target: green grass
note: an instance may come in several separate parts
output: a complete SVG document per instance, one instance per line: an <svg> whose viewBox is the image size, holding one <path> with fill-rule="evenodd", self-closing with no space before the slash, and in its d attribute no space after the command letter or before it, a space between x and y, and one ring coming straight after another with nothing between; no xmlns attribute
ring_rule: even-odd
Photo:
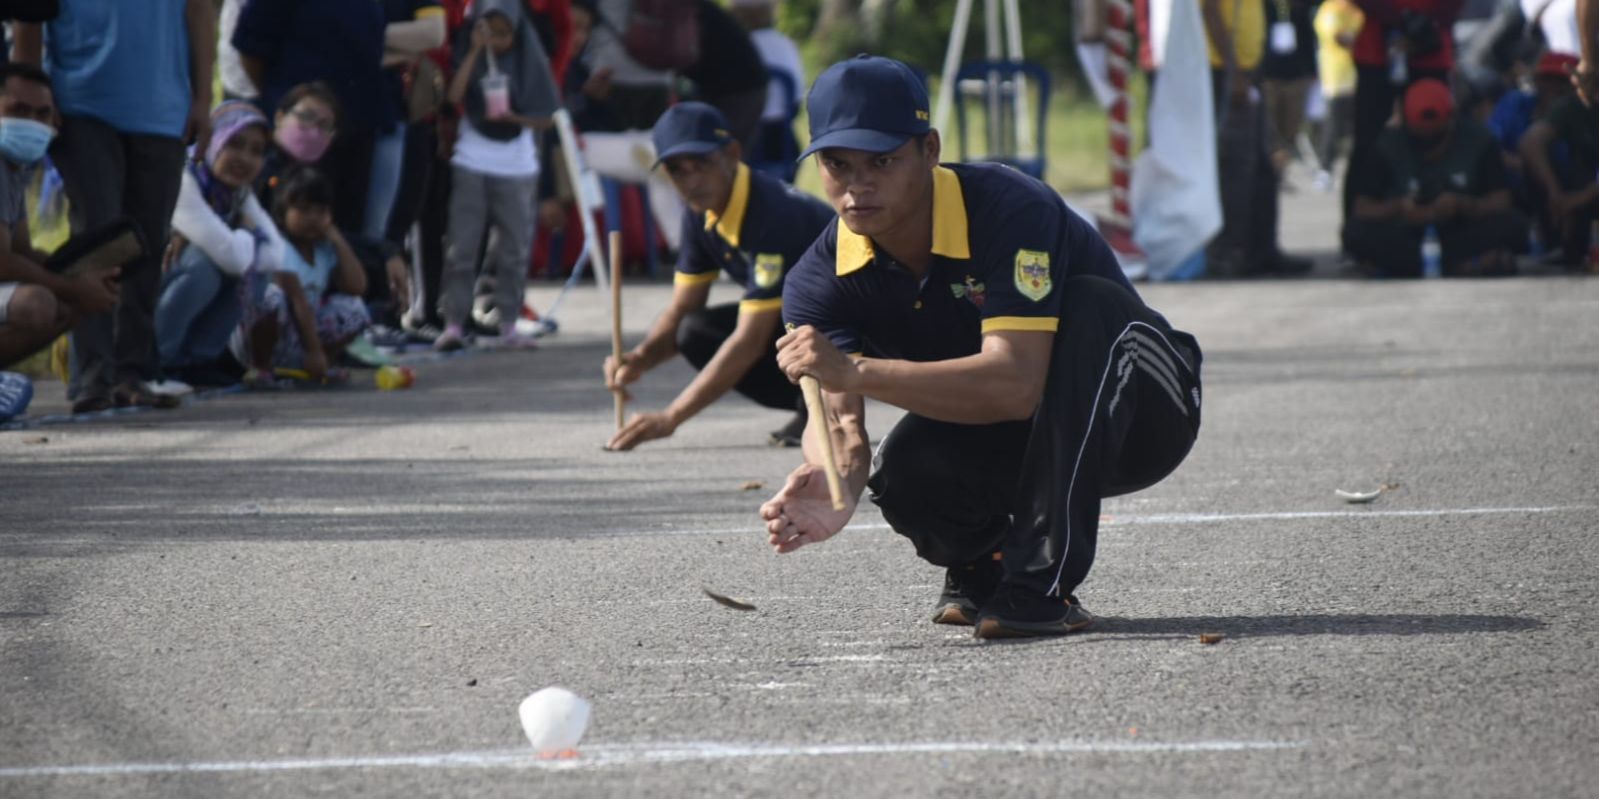
<svg viewBox="0 0 1599 799"><path fill-rule="evenodd" d="M1048 140L1046 181L1057 190L1066 193L1102 190L1110 185L1108 114L1090 97L1069 88L1053 91L1046 130ZM1143 76L1134 75L1129 98L1134 153L1144 140L1146 91ZM821 197L820 180L813 159L800 166L796 181L796 187ZM946 162L959 160L957 134L952 117L948 130L941 131ZM973 116L968 104L969 121L978 129L971 132L970 149L977 154L985 150L985 138L981 114ZM807 126L803 110L795 128L804 136ZM1032 100L1036 109L1037 96L1035 87Z"/></svg>

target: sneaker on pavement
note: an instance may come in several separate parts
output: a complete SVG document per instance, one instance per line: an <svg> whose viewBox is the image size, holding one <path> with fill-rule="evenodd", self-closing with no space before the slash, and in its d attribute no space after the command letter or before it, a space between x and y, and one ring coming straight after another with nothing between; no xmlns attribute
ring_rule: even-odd
<svg viewBox="0 0 1599 799"><path fill-rule="evenodd" d="M500 349L527 350L536 349L540 346L535 337L519 331L515 324L506 324L501 327L497 345Z"/></svg>
<svg viewBox="0 0 1599 799"><path fill-rule="evenodd" d="M803 445L803 437L807 422L807 412L799 411L781 428L769 434L769 444L774 447L799 447Z"/></svg>
<svg viewBox="0 0 1599 799"><path fill-rule="evenodd" d="M433 342L433 348L440 352L451 352L463 349L466 345L465 337L461 325L448 325Z"/></svg>
<svg viewBox="0 0 1599 799"><path fill-rule="evenodd" d="M1095 618L1071 596L1063 598L1048 596L1033 589L1003 581L988 601L984 603L976 618L975 636L984 639L1051 636L1058 636L1086 629L1094 623Z"/></svg>
<svg viewBox="0 0 1599 799"><path fill-rule="evenodd" d="M0 371L0 422L5 422L22 415L29 405L34 394L34 387L31 379L21 373Z"/></svg>
<svg viewBox="0 0 1599 799"><path fill-rule="evenodd" d="M938 599L932 621L936 624L972 626L976 622L980 608L990 599L1003 577L1002 563L991 558L987 558L974 563L947 569L943 591Z"/></svg>

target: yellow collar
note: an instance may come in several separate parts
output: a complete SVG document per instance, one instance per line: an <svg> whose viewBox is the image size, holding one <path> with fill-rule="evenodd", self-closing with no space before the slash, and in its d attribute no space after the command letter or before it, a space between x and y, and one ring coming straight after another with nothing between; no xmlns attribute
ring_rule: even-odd
<svg viewBox="0 0 1599 799"><path fill-rule="evenodd" d="M731 193L723 213L719 215L712 211L706 211L704 225L706 231L714 229L733 247L738 247L742 223L748 204L750 188L750 171L744 163L738 163Z"/></svg>
<svg viewBox="0 0 1599 799"><path fill-rule="evenodd" d="M935 166L933 176L933 196L932 253L954 259L970 259L968 221L960 179L953 171L943 166ZM873 244L867 236L854 233L840 220L837 226L837 238L835 266L837 276L844 276L862 268L875 257Z"/></svg>

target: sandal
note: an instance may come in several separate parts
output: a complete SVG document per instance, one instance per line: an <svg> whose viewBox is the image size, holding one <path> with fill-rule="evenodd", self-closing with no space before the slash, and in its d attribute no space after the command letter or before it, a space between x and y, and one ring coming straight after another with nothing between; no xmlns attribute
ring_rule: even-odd
<svg viewBox="0 0 1599 799"><path fill-rule="evenodd" d="M174 396L152 392L141 382L127 382L112 390L111 401L116 407L139 407L159 409L175 409L181 405L181 398Z"/></svg>

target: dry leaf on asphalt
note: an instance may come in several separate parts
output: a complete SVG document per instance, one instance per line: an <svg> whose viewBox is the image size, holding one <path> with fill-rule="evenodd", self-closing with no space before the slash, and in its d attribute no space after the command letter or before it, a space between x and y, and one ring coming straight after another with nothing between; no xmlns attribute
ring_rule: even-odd
<svg viewBox="0 0 1599 799"><path fill-rule="evenodd" d="M742 491L752 491L764 488L764 482L760 481L752 480L744 483L742 486Z"/></svg>
<svg viewBox="0 0 1599 799"><path fill-rule="evenodd" d="M733 609L743 611L752 611L756 610L756 606L712 591L702 586L702 591L705 595L721 605Z"/></svg>

